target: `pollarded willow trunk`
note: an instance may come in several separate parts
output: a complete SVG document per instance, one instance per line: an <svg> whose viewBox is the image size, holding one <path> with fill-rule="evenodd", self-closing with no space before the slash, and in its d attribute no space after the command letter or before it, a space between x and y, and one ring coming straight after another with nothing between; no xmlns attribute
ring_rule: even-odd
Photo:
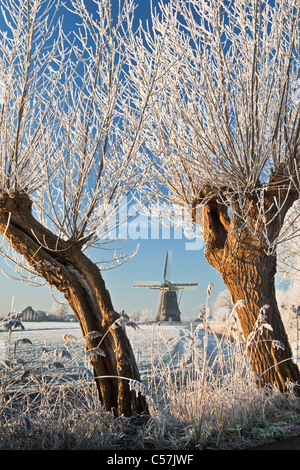
<svg viewBox="0 0 300 470"><path fill-rule="evenodd" d="M243 221L236 211L229 219L226 207L214 198L212 198L204 209L204 236L206 243L205 255L209 263L218 270L232 297L234 303L243 300L242 306L237 311L244 336L247 343L247 350L252 370L259 375L258 384L262 386L269 384L276 387L283 392L287 390L289 381L296 383L300 380L299 370L292 360L292 353L278 307L275 294L276 256L267 254L267 248ZM248 210L248 224L259 231L259 216L256 210ZM278 223L274 223L273 230L278 233ZM295 391L298 395L298 386Z"/></svg>
<svg viewBox="0 0 300 470"><path fill-rule="evenodd" d="M140 381L139 372L131 346L125 331L119 323L120 315L114 311L111 299L98 267L82 253L80 246L57 238L33 217L31 209L32 204L29 198L24 192L13 197L2 196L0 200L0 231L15 250L22 255L31 266L50 284L56 287L65 297L79 322L82 333L86 340L87 351L89 349L100 400L106 409L118 415L131 416L149 413L144 396L130 389L130 381Z"/></svg>
<svg viewBox="0 0 300 470"><path fill-rule="evenodd" d="M267 256L261 247L254 252L252 248L240 246L233 240L230 250L233 255L229 256L223 267L222 274L223 279L235 303L241 300L245 300L245 306L238 309L238 313L242 330L248 345L248 353L252 369L261 377L263 384L269 383L277 386L280 391L285 391L287 379L295 383L300 378L297 366L291 361L292 353L278 307L275 292L276 257L272 256Z"/></svg>

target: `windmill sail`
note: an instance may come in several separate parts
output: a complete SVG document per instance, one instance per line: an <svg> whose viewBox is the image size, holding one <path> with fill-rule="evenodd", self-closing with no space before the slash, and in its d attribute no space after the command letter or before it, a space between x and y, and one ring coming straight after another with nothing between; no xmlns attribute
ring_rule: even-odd
<svg viewBox="0 0 300 470"><path fill-rule="evenodd" d="M172 258L172 252L168 251L166 253L165 265L164 269L163 282L165 282L168 280L170 280L170 269Z"/></svg>

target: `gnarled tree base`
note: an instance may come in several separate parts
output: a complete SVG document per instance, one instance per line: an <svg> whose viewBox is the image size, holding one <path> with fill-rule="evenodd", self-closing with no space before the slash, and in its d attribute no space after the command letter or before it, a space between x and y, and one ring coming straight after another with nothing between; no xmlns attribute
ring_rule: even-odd
<svg viewBox="0 0 300 470"><path fill-rule="evenodd" d="M82 333L86 340L87 350L91 350L90 355L100 399L106 409L118 415L130 416L148 414L148 407L144 396L130 389L132 381L140 382L140 376L131 346L125 331L119 323L120 315L114 311L110 296L108 292L98 267L84 254L78 244L60 239L53 234L34 218L31 211L31 202L25 192L14 196L2 196L0 202L0 231L15 250L22 255L32 268L51 285L56 287L65 297L79 322Z"/></svg>
<svg viewBox="0 0 300 470"><path fill-rule="evenodd" d="M269 384L276 387L283 392L289 390L289 381L298 386L300 378L298 366L292 361L292 353L277 304L275 290L276 257L267 254L267 248L254 233L235 212L230 219L227 214L226 206L218 202L216 198L212 198L204 209L204 236L206 243L205 255L209 263L218 270L231 295L234 304L241 300L245 303L237 311L241 326L247 345L248 355L252 369L259 377L258 384L262 386ZM248 217L248 223L259 232L259 218L258 214L249 210ZM299 387L295 386L295 393L299 396ZM275 232L280 233L276 224L273 228Z"/></svg>

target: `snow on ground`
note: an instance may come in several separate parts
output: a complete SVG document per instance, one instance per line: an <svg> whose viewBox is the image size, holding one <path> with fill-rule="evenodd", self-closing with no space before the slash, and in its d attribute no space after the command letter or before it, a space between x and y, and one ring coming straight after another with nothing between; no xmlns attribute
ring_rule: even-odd
<svg viewBox="0 0 300 470"><path fill-rule="evenodd" d="M153 369L153 366L159 366L160 363L168 364L172 368L176 368L181 363L189 364L194 359L196 355L203 353L204 339L204 330L195 331L195 325L193 328L189 325L161 323L161 324L140 325L134 330L127 328L127 334L131 342L140 371L143 372L149 369ZM216 346L215 339L209 336L208 355L212 353Z"/></svg>
<svg viewBox="0 0 300 470"><path fill-rule="evenodd" d="M11 339L13 343L23 338L27 338L30 339L34 346L45 347L62 347L65 341L63 338L63 334L72 334L79 338L81 337L80 328L78 324L74 322L21 322L25 328L24 330L18 329L13 329ZM5 331L0 331L0 341L5 342L7 341L8 333Z"/></svg>
<svg viewBox="0 0 300 470"><path fill-rule="evenodd" d="M187 364L191 362L197 354L202 354L203 350L204 334L203 330L195 330L195 326L180 324L165 323L159 324L156 323L152 324L139 324L136 329L126 327L127 334L132 346L139 368L142 373L152 369L162 363L167 364L171 367L176 367L182 362ZM40 357L42 352L42 348L46 348L50 351L54 351L58 348L63 348L66 341L62 336L68 334L78 338L78 344L82 346L82 358L84 355L84 350L85 342L82 337L78 323L52 322L23 322L25 329L24 331L17 329L12 331L11 340L11 351L15 342L23 338L29 339L32 344L18 344L17 356L23 355L34 354L36 358ZM3 360L8 336L8 332L0 331L0 353ZM212 353L216 345L214 338L210 336L208 344L208 356Z"/></svg>

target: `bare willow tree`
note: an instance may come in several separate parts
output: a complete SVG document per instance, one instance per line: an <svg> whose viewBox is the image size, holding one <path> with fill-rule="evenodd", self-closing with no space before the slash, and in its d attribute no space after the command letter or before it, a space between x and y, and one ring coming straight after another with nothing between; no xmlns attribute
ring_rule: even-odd
<svg viewBox="0 0 300 470"><path fill-rule="evenodd" d="M152 189L165 188L160 197L169 203L189 206L194 217L202 207L205 253L208 261L221 275L235 304L240 301L239 318L247 342L250 361L260 384L272 384L284 392L289 381L296 383L299 379L299 370L291 359L292 355L275 297L276 247L285 240L286 230L282 230L287 211L299 197L300 127L299 96L300 53L299 0L276 1L252 0L241 1L171 0L166 3L162 1L152 15L152 27L144 30L143 36L152 57L160 53L160 81L151 121L153 136L152 144L153 176L157 183ZM140 77L150 73L153 59L149 59L140 69Z"/></svg>
<svg viewBox="0 0 300 470"><path fill-rule="evenodd" d="M114 1L114 16L110 0L94 1L86 8L84 2L75 0L68 4L69 33L61 19L61 5L58 1L32 0L4 0L1 4L0 59L1 101L0 126L0 231L3 237L1 252L5 259L15 263L16 271L21 275L28 274L27 280L33 282L37 276L62 293L76 316L87 344L101 401L106 408L127 416L148 411L145 399L134 387L140 377L131 346L122 323L122 317L116 312L99 268L84 251L107 241L105 236L117 222L118 208L143 181L145 174L138 168L141 160L141 131L144 125L152 84L133 106L131 95L130 60L126 50L132 50L134 4L131 0Z"/></svg>

